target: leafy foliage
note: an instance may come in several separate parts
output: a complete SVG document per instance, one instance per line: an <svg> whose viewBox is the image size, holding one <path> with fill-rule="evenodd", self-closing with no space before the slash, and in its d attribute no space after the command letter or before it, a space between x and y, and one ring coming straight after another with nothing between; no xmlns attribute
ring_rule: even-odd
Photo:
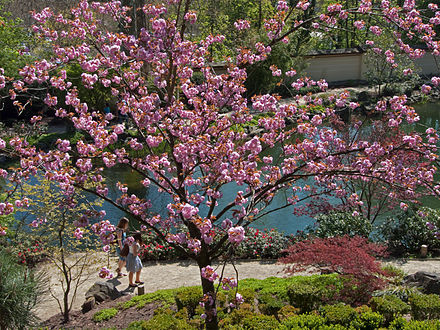
<svg viewBox="0 0 440 330"><path fill-rule="evenodd" d="M339 324L344 326L348 326L355 318L357 315L355 309L350 306L343 304L337 304L333 305L329 305L323 306L320 310L320 314L325 317L328 323L333 324Z"/></svg>
<svg viewBox="0 0 440 330"><path fill-rule="evenodd" d="M245 238L239 246L234 251L234 257L245 259L257 259L261 258L268 259L275 259L279 257L287 246L291 239L291 238L278 231L275 229L267 229L261 230L250 227L247 227L245 233ZM140 256L142 260L173 260L186 258L187 257L175 249L167 242L159 241L156 235L151 231L147 230L147 231L142 232L143 244Z"/></svg>
<svg viewBox="0 0 440 330"><path fill-rule="evenodd" d="M12 78L19 78L18 70L31 61L33 57L30 55L29 50L33 41L30 32L21 26L21 20L17 18L12 17L11 13L5 12L3 1L0 1L0 39L2 42L2 46L0 49L0 62L5 71L5 75Z"/></svg>
<svg viewBox="0 0 440 330"><path fill-rule="evenodd" d="M193 330L196 328L183 321L178 319L171 315L167 314L159 314L147 321L136 321L130 324L127 328L127 330L148 330L152 329L163 330Z"/></svg>
<svg viewBox="0 0 440 330"><path fill-rule="evenodd" d="M118 312L119 311L115 308L109 308L107 309L102 309L94 314L92 318L95 322L100 322L109 320L115 316Z"/></svg>
<svg viewBox="0 0 440 330"><path fill-rule="evenodd" d="M377 312L384 316L386 323L388 324L395 318L403 315L408 313L411 307L394 295L388 295L381 297L373 297L370 302L372 309Z"/></svg>
<svg viewBox="0 0 440 330"><path fill-rule="evenodd" d="M37 319L33 311L33 309L45 291L44 284L46 280L42 273L37 273L24 266L17 264L16 260L4 250L0 249L0 328L5 329L24 329L37 324Z"/></svg>
<svg viewBox="0 0 440 330"><path fill-rule="evenodd" d="M203 293L200 287L189 287L183 289L176 293L175 298L178 309L187 308L188 312L191 317L195 314L195 310L199 304L200 301L203 296Z"/></svg>
<svg viewBox="0 0 440 330"><path fill-rule="evenodd" d="M322 302L322 292L317 288L311 285L306 285L298 283L292 283L288 288L287 292L288 294L290 303L294 306L299 308L302 313L310 312L317 308Z"/></svg>
<svg viewBox="0 0 440 330"><path fill-rule="evenodd" d="M409 301L411 308L411 313L412 317L416 320L423 320L430 319L434 320L436 319L440 319L440 297L435 294L415 294L410 296Z"/></svg>
<svg viewBox="0 0 440 330"><path fill-rule="evenodd" d="M424 321L416 320L411 320L409 321L402 317L396 319L390 324L389 329L392 330L422 330L439 329L440 327L440 321L438 320L428 320Z"/></svg>
<svg viewBox="0 0 440 330"><path fill-rule="evenodd" d="M440 248L440 240L437 239L433 231L431 231L427 225L427 221L437 226L440 226L440 211L438 210L427 208L422 208L418 210L409 209L405 212L402 212L392 217L388 217L386 221L379 227L379 233L380 237L388 246L389 252L396 256L400 256L406 254L418 254L422 245L426 243L431 251Z"/></svg>
<svg viewBox="0 0 440 330"><path fill-rule="evenodd" d="M96 238L91 233L89 219L97 219L101 214L95 209L103 204L95 200L88 200L83 193L78 191L67 198L60 190L45 178L36 176L34 184L24 183L19 193L26 197L27 203L16 209L21 212L16 214L17 221L14 226L15 236L8 241L8 249L14 253L22 263L32 265L44 258L49 259L57 271L52 275L58 278L62 285L63 297L60 298L53 294L66 321L68 321L73 299L77 293L77 288L89 274L85 274L85 266L89 264L94 257L90 251L96 251L98 247ZM75 235L79 229L84 237L81 241ZM81 226L76 225L82 221ZM30 233L28 227L33 229Z"/></svg>
<svg viewBox="0 0 440 330"><path fill-rule="evenodd" d="M351 304L358 304L367 301L371 296L372 292L383 287L384 283L381 279L377 278L377 274L383 274L379 264L374 257L385 255L386 247L373 243L368 242L367 238L343 236L344 237L323 238L319 238L307 240L295 243L286 250L287 256L279 259L281 263L290 264L294 264L286 269L289 273L312 266L327 272L335 272L346 277L356 289L351 288L347 291L339 293L343 295L347 294L345 301Z"/></svg>
<svg viewBox="0 0 440 330"><path fill-rule="evenodd" d="M289 238L275 229L270 229L261 230L250 227L248 227L245 234L245 238L233 253L236 257L245 259L250 258L258 258L271 259L278 258L284 249L287 248L289 242Z"/></svg>
<svg viewBox="0 0 440 330"><path fill-rule="evenodd" d="M372 229L372 225L369 220L359 215L355 216L348 212L329 212L331 213L318 215L315 219L316 221L314 227L310 226L306 228L306 231L315 236L322 238L339 236L343 236L347 235L351 237L357 236L368 237L370 234Z"/></svg>

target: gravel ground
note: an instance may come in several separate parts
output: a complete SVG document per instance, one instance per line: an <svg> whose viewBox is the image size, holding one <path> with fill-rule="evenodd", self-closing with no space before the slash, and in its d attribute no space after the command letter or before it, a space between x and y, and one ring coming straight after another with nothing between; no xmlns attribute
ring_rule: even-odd
<svg viewBox="0 0 440 330"><path fill-rule="evenodd" d="M200 285L200 280L198 268L196 264L187 260L178 262L152 262L144 263L144 267L142 271L141 280L145 282L144 287L146 292L153 292L159 289L167 289L185 286ZM98 270L104 265L108 264L113 271L115 270L117 258L113 257L108 257L103 252L93 257L94 258L85 266L83 279L78 286L75 299L73 301L72 310L79 310L85 299L85 293L96 281L101 280L98 276ZM62 284L53 265L49 264L43 264L39 267L48 273L48 282L53 294L48 294L44 297L42 302L37 306L36 313L43 321L60 312L57 301L54 296L60 299L62 296ZM250 261L245 260L236 262L236 268L239 275L239 279L250 278L263 279L272 276L282 277L286 275L283 273L284 265L279 264L272 260ZM440 259L411 259L407 260L401 259L384 262L386 264L391 264L401 269L409 274L419 271L424 271L440 273ZM128 294L135 294L137 290L129 289L127 276L111 279L118 290ZM235 276L235 270L231 265L227 265L225 269L224 276ZM217 272L221 272L220 266Z"/></svg>

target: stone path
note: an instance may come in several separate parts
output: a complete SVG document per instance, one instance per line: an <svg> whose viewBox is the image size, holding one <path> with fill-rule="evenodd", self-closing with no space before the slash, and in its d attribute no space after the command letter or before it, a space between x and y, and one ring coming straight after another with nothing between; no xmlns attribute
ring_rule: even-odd
<svg viewBox="0 0 440 330"><path fill-rule="evenodd" d="M185 286L200 285L200 280L198 268L196 264L187 260L178 262L151 262L145 263L142 271L141 280L145 282L144 287L146 292L153 292L159 289L167 289ZM106 254L102 253L93 257L93 262L89 263L84 271L84 279L80 284L77 289L76 297L73 301L72 310L79 310L85 299L85 293L96 281L101 280L97 275L100 268L108 263L113 271L116 267L116 257L107 258ZM245 260L236 262L236 268L239 275L239 279L250 278L263 279L272 276L282 277L286 275L283 273L284 265L278 264L274 261L250 261ZM440 259L410 260L401 259L385 262L385 264L391 264L400 268L407 273L410 274L420 270L432 272L440 273ZM48 294L44 299L37 307L36 311L38 315L43 321L60 312L55 298ZM62 294L61 283L52 265L47 264L39 266L49 273L48 279L49 285L54 296L61 298ZM136 294L136 290L128 287L128 281L127 276L111 279L110 281L115 285L118 290L128 294ZM226 266L224 276L235 276L235 269L230 265ZM216 271L221 273L221 268Z"/></svg>

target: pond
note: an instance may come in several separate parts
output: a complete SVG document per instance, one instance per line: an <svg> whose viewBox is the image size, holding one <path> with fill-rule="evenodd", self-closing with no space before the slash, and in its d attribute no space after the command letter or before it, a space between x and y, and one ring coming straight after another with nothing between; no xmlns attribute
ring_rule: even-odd
<svg viewBox="0 0 440 330"><path fill-rule="evenodd" d="M141 184L139 174L138 174L116 166L106 171L106 175L109 185L109 194L111 198L117 196L115 185L116 181L127 182L129 186L129 193L134 193L141 197L145 197L151 200L153 206L151 212L166 215L166 206L170 201L166 194L158 193L156 189L152 188L146 190ZM302 230L308 225L313 224L313 219L307 216L294 216L292 207L287 207L264 217L252 224L253 227L261 229L268 228L275 228L287 234L295 234L298 230ZM420 117L420 121L416 124L415 129L420 132L424 131L427 127L432 127L439 130L440 122L440 103L417 104L416 109ZM104 203L103 208L107 211L107 216L113 223L117 223L118 219L126 214L108 203ZM281 192L274 199L270 208L276 208L284 205L286 196ZM234 194L241 189L234 184L227 184L222 191L224 195ZM440 207L440 201L436 198L425 198L421 201L427 206L436 208Z"/></svg>

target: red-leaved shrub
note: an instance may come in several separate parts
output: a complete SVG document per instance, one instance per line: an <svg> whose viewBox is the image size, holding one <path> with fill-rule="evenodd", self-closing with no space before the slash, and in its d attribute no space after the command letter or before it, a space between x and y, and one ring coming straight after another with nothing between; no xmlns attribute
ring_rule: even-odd
<svg viewBox="0 0 440 330"><path fill-rule="evenodd" d="M304 270L308 267L314 267L324 272L337 273L344 277L346 281L343 289L339 291L338 297L332 297L356 306L369 300L373 291L383 288L385 284L384 279L377 276L380 275L387 275L381 270L380 263L374 258L386 255L386 246L370 242L366 238L357 236L353 237L345 236L340 237L324 238L316 238L299 242L294 244L285 250L287 256L279 259L280 262L289 265L285 271L289 273Z"/></svg>

